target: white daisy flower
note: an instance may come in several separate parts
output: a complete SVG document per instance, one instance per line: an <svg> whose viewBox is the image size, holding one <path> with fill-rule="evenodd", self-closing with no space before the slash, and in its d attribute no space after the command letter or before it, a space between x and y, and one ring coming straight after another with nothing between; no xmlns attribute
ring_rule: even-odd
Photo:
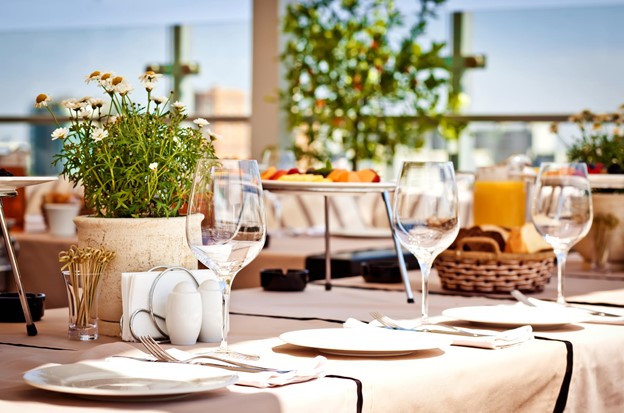
<svg viewBox="0 0 624 413"><path fill-rule="evenodd" d="M101 141L105 138L108 137L108 131L105 130L101 128L96 128L92 133L92 139L97 142Z"/></svg>
<svg viewBox="0 0 624 413"><path fill-rule="evenodd" d="M178 101L177 101L172 104L172 107L178 111L180 113L184 112L186 109L186 104L182 102Z"/></svg>
<svg viewBox="0 0 624 413"><path fill-rule="evenodd" d="M166 97L162 96L154 96L150 99L154 102L158 105L159 105L166 101L167 99Z"/></svg>
<svg viewBox="0 0 624 413"><path fill-rule="evenodd" d="M36 101L35 106L37 108L47 107L49 102L51 101L51 97L45 94L40 94L36 97Z"/></svg>
<svg viewBox="0 0 624 413"><path fill-rule="evenodd" d="M77 117L81 118L82 119L87 119L91 118L92 114L92 111L90 107L81 107L79 111L77 111Z"/></svg>
<svg viewBox="0 0 624 413"><path fill-rule="evenodd" d="M133 88L129 83L125 82L121 83L114 87L114 91L120 94L121 95L125 95L129 93L133 90Z"/></svg>
<svg viewBox="0 0 624 413"><path fill-rule="evenodd" d="M85 81L87 84L93 81L97 81L100 80L101 75L100 71L95 71L93 72L85 78Z"/></svg>
<svg viewBox="0 0 624 413"><path fill-rule="evenodd" d="M93 109L99 108L103 107L104 103L105 103L103 99L97 98L91 98L89 101L89 103Z"/></svg>
<svg viewBox="0 0 624 413"><path fill-rule="evenodd" d="M105 121L106 124L112 124L117 122L120 117L121 116L115 115L110 115L112 116L108 116Z"/></svg>
<svg viewBox="0 0 624 413"><path fill-rule="evenodd" d="M154 172L156 172L158 167L158 163L157 162L153 162L151 163L150 163L148 167L150 167L148 168Z"/></svg>
<svg viewBox="0 0 624 413"><path fill-rule="evenodd" d="M139 79L142 83L145 82L156 82L164 75L156 73L153 71L146 71L144 74L139 77Z"/></svg>
<svg viewBox="0 0 624 413"><path fill-rule="evenodd" d="M198 128L202 128L209 125L210 123L206 120L202 118L198 118L194 120L193 119L193 124L194 123L200 127Z"/></svg>
<svg viewBox="0 0 624 413"><path fill-rule="evenodd" d="M212 132L214 131L209 131L209 133L208 135L213 139L218 140L222 140L223 138L223 136L219 134Z"/></svg>
<svg viewBox="0 0 624 413"><path fill-rule="evenodd" d="M77 100L73 98L69 98L71 99L66 99L61 102L61 106L62 106L70 110L76 110L74 111L80 110L81 106L81 103Z"/></svg>
<svg viewBox="0 0 624 413"><path fill-rule="evenodd" d="M51 135L53 141L54 140L60 139L62 140L66 138L69 132L68 128L61 127L63 128L58 128L53 131Z"/></svg>

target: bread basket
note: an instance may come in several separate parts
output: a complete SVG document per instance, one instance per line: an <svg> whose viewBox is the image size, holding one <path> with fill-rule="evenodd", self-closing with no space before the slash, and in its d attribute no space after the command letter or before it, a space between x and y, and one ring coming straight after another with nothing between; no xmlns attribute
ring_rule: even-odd
<svg viewBox="0 0 624 413"><path fill-rule="evenodd" d="M552 251L520 254L501 252L498 244L495 240L485 237L465 237L457 242L457 249L447 249L438 256L434 264L444 289L462 291L496 293L506 293L515 289L525 292L533 292L542 291L549 280L554 266L555 256ZM475 251L466 251L465 247L478 244L491 246L491 252Z"/></svg>

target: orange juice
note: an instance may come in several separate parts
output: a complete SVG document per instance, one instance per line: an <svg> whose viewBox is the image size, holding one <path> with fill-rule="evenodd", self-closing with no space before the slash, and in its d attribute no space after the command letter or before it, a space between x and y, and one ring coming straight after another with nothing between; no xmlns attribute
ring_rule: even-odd
<svg viewBox="0 0 624 413"><path fill-rule="evenodd" d="M522 226L525 222L526 206L526 196L525 183L522 181L482 181L478 180L474 182L473 225L491 224L506 227Z"/></svg>

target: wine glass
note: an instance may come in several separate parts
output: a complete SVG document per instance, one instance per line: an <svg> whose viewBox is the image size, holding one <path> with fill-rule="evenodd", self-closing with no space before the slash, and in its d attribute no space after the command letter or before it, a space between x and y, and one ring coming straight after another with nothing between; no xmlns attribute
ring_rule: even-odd
<svg viewBox="0 0 624 413"><path fill-rule="evenodd" d="M428 285L430 272L434 259L454 242L459 230L458 201L458 195L453 165L451 162L411 162L404 162L395 188L392 222L393 229L402 245L416 257L421 271L422 285L421 323L425 324L428 319Z"/></svg>
<svg viewBox="0 0 624 413"><path fill-rule="evenodd" d="M232 281L239 271L257 257L264 245L266 234L265 212L263 200L263 193L258 166L256 160L222 160L205 158L199 160L196 166L186 222L186 237L189 246L199 261L215 273L219 281L222 293L222 319L221 341L218 352L236 356L247 356L228 350L227 337L229 329L229 305ZM197 214L201 214L201 229L197 224Z"/></svg>
<svg viewBox="0 0 624 413"><path fill-rule="evenodd" d="M591 226L593 213L592 208L591 190L586 163L543 163L540 168L535 185L531 209L531 215L534 226L537 230L553 248L557 261L557 303L565 304L563 275L569 249L587 234Z"/></svg>

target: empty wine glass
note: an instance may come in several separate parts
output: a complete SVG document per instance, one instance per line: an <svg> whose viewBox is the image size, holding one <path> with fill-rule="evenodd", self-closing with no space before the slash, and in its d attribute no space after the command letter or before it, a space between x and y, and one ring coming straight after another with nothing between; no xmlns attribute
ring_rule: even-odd
<svg viewBox="0 0 624 413"><path fill-rule="evenodd" d="M421 271L422 281L422 302L421 309L422 315L421 322L426 324L428 317L428 285L430 272L434 259L454 242L459 230L458 201L458 195L453 165L451 162L404 162L395 188L392 224L394 231L402 245L416 257Z"/></svg>
<svg viewBox="0 0 624 413"><path fill-rule="evenodd" d="M591 226L593 213L592 208L591 189L586 164L582 163L543 163L540 168L535 185L531 209L531 214L533 223L538 232L544 237L546 242L552 246L557 259L557 303L565 304L563 273L570 248L580 240L587 235Z"/></svg>
<svg viewBox="0 0 624 413"><path fill-rule="evenodd" d="M266 233L265 214L261 181L256 160L227 160L201 159L196 166L186 222L186 237L189 246L199 261L212 270L216 275L220 283L222 294L222 313L223 317L220 346L218 352L233 355L241 355L228 349L227 336L229 329L229 305L232 281L239 271L257 257L264 245ZM197 227L196 214L201 214L201 228Z"/></svg>

